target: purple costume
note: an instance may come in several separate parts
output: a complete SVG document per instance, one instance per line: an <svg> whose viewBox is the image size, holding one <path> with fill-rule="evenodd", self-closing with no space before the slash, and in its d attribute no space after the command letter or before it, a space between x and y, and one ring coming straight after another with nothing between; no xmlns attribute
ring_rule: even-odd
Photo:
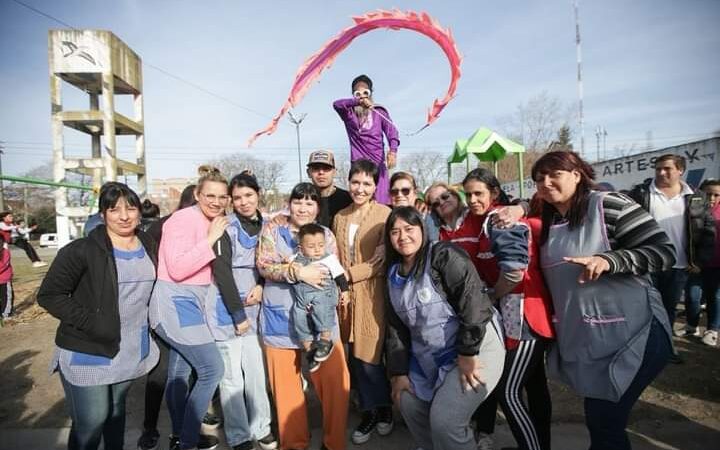
<svg viewBox="0 0 720 450"><path fill-rule="evenodd" d="M361 124L353 109L360 104L358 99L351 98L337 100L333 103L333 107L345 124L350 144L351 156L351 162L362 159L368 159L379 166L379 178L375 197L378 202L385 204L390 204L389 192L388 173L385 160L383 133L388 142L390 152L396 153L400 143L397 130L391 120L388 112L384 107L377 105L371 110L367 120Z"/></svg>

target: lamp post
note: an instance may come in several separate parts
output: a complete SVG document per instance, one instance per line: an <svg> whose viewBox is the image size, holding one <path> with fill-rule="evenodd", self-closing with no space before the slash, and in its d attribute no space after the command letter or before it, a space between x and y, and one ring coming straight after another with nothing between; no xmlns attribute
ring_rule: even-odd
<svg viewBox="0 0 720 450"><path fill-rule="evenodd" d="M304 119L306 118L307 114L303 113L296 117L291 111L288 111L289 120L295 125L296 129L297 143L298 161L298 165L299 181L297 182L302 182L302 161L301 157L300 134L300 126Z"/></svg>

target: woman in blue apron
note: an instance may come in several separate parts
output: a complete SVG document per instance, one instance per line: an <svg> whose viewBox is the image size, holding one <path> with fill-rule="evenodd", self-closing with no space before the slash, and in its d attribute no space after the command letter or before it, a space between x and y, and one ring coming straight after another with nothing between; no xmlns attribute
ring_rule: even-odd
<svg viewBox="0 0 720 450"><path fill-rule="evenodd" d="M386 223L385 234L388 268L387 284L389 293L388 324L386 343L387 366L391 377L393 400L398 407L416 443L425 450L475 450L476 444L470 422L473 413L495 388L503 371L505 352L497 313L486 294L486 290L468 256L461 248L450 242L429 243L423 227L423 216L412 207L400 207L393 210Z"/></svg>
<svg viewBox="0 0 720 450"><path fill-rule="evenodd" d="M104 224L97 227L85 238L75 240L59 251L39 290L37 302L60 321L55 341L57 346L51 369L59 372L66 397L66 402L72 422L68 445L69 450L90 450L99 448L101 438L107 450L122 450L124 444L126 396L132 381L146 374L158 363L158 349L149 332L148 305L156 276L157 249L151 237L137 228L140 220L140 200L132 190L122 183L108 182L100 189L99 208Z"/></svg>
<svg viewBox="0 0 720 450"><path fill-rule="evenodd" d="M219 385L224 419L224 431L228 445L234 449L247 450L254 449L253 440L257 440L263 450L271 450L277 448L277 442L270 429L271 413L267 391L264 362L257 331L263 284L255 264L257 241L264 220L258 208L260 188L254 176L244 173L235 176L230 182L229 191L234 212L228 216L229 225L220 241L221 249L217 258L226 260L226 264L214 266L215 283L223 276L217 269L232 270L228 275L232 277L249 322L249 331L241 336L236 335L234 323L220 290L213 285L208 296L206 311L207 321L223 360L225 371Z"/></svg>
<svg viewBox="0 0 720 450"><path fill-rule="evenodd" d="M650 281L648 272L667 270L675 263L674 250L667 236L649 214L626 195L594 191L594 170L574 152L549 152L533 165L532 175L537 187L537 194L542 201L540 248L541 269L552 296L557 344L549 351L547 362L549 375L568 384L584 398L585 416L593 450L623 450L631 448L625 429L631 409L643 391L661 371L667 362L672 349L670 324L659 294Z"/></svg>

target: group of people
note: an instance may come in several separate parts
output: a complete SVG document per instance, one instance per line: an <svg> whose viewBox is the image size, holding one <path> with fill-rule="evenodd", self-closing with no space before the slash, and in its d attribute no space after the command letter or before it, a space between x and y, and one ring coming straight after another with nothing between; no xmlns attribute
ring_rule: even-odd
<svg viewBox="0 0 720 450"><path fill-rule="evenodd" d="M426 450L491 449L498 402L521 449L550 449L552 404L545 373L570 385L583 399L592 449L630 449L625 429L632 406L672 356L672 314L680 291L666 295L666 285L677 290L681 273L696 260L695 244L707 246L693 226L715 233L704 203L660 181L664 174L677 175L658 159L656 180L646 185L647 201L634 202L628 195L596 190L593 169L574 152L548 152L531 169L538 192L531 201L510 204L493 172L480 168L468 172L460 189L438 181L421 194L411 173L393 172L399 140L385 109L372 104L372 80L362 75L352 83L354 97L333 104L345 123L353 154L346 191L335 185L335 160L331 151L317 150L310 155L306 171L311 181L297 184L290 193L287 208L270 217L260 213L261 188L252 173L244 172L228 179L216 169L202 165L197 184L186 189L177 211L163 218L124 184L110 181L102 187L99 198L101 225L60 250L38 292L38 303L60 320L52 368L61 378L72 422L69 449L124 448L125 397L132 380L147 376L144 430L137 447L144 450L158 447L157 417L164 392L172 423L170 449L213 449L218 439L200 432L214 393L219 390L226 440L233 449L306 449L311 445L305 389L309 377L322 407L322 449L344 450L352 389L362 419L350 435L355 445L392 432L398 410L418 447ZM705 285L711 329L717 331L717 306ZM717 266L710 264L701 276L717 290ZM678 248L677 236L686 236L687 257ZM688 334L698 326L688 317ZM710 193L720 199L720 183ZM383 135L391 151L383 152Z"/></svg>

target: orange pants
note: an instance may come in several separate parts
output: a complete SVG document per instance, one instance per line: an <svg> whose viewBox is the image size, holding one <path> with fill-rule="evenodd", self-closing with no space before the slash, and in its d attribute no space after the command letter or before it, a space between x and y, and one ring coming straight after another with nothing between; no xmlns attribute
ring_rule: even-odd
<svg viewBox="0 0 720 450"><path fill-rule="evenodd" d="M265 351L268 369L268 375L277 413L280 444L281 449L305 449L309 447L310 441L305 395L302 389L301 375L301 362L302 352L297 349L275 348L265 345ZM320 400L323 414L323 443L330 450L346 450L346 431L348 415L350 380L343 346L341 342L335 342L334 347L329 359L323 362L318 370L311 374L311 380Z"/></svg>

